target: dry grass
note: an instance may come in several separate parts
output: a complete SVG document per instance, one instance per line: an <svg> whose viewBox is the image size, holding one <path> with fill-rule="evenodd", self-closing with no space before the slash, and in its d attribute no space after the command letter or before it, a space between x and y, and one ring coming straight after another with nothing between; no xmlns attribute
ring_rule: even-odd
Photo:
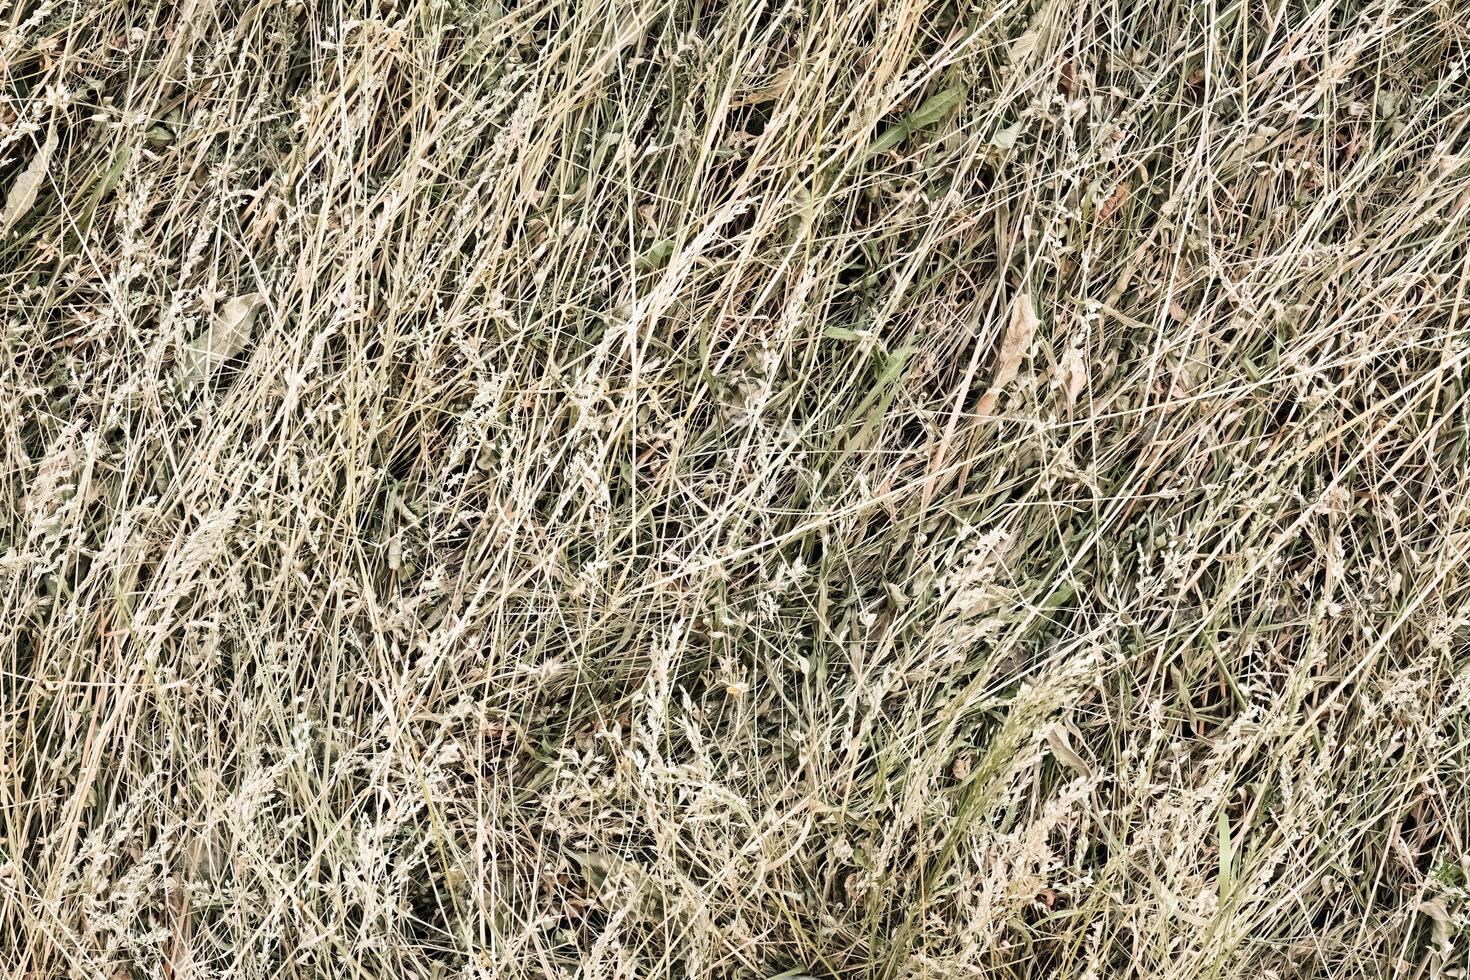
<svg viewBox="0 0 1470 980"><path fill-rule="evenodd" d="M998 978L1462 978L1470 932L1470 11L1465 0L980 0L402 0L348 5L294 0L32 0L0 8L0 303L0 975L21 978Z"/></svg>

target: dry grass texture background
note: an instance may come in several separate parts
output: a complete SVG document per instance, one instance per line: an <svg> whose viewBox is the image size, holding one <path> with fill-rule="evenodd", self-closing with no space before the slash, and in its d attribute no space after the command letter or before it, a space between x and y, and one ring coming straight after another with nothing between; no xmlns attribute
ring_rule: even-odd
<svg viewBox="0 0 1470 980"><path fill-rule="evenodd" d="M1465 0L529 0L525 1L26 0L0 7L0 971L18 978L423 978L1001 980L1463 978L1470 930L1470 9Z"/></svg>

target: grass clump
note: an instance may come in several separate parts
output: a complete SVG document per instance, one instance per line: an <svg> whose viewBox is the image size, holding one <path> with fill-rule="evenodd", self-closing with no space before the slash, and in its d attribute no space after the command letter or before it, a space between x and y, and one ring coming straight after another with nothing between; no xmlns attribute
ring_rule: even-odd
<svg viewBox="0 0 1470 980"><path fill-rule="evenodd" d="M0 12L0 747L0 966L11 977L818 978L1447 978L1462 976L1470 922L1470 388L1469 6L1459 0L1181 1L700 0L27 3Z"/></svg>

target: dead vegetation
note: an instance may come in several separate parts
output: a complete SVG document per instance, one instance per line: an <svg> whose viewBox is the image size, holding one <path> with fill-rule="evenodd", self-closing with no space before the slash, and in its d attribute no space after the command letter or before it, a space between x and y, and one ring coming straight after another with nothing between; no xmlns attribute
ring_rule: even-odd
<svg viewBox="0 0 1470 980"><path fill-rule="evenodd" d="M694 0L26 2L0 8L0 747L0 973L23 978L1016 978L1447 978L1464 976L1470 867L1470 307L1470 8L1461 0L1107 0Z"/></svg>

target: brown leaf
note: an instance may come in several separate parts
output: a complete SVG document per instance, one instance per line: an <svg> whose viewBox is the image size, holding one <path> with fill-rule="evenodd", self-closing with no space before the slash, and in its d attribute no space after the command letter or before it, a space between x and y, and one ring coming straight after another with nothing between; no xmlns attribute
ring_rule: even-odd
<svg viewBox="0 0 1470 980"><path fill-rule="evenodd" d="M650 202L642 205L637 208L637 212L647 227L650 232L658 232L657 209L656 205Z"/></svg>
<svg viewBox="0 0 1470 980"><path fill-rule="evenodd" d="M1104 202L1099 211L1099 220L1104 221L1109 220L1121 206L1126 203L1131 193L1131 183L1126 180L1119 183L1111 195Z"/></svg>
<svg viewBox="0 0 1470 980"><path fill-rule="evenodd" d="M1029 353L1036 329L1040 323L1028 292L1022 292L1017 298L1005 334L1002 339L992 388L1003 388L1016 378L1022 359Z"/></svg>
<svg viewBox="0 0 1470 980"><path fill-rule="evenodd" d="M1071 98L1075 96L1078 88L1076 70L1073 62L1068 58L1062 62L1058 75L1058 88L1066 97Z"/></svg>
<svg viewBox="0 0 1470 980"><path fill-rule="evenodd" d="M1028 292L1022 292L1016 299L1007 327L1001 341L991 386L978 402L976 409L976 415L987 416L992 413L1004 388L1016 378L1023 359L1029 353L1036 328L1040 322L1036 314Z"/></svg>

